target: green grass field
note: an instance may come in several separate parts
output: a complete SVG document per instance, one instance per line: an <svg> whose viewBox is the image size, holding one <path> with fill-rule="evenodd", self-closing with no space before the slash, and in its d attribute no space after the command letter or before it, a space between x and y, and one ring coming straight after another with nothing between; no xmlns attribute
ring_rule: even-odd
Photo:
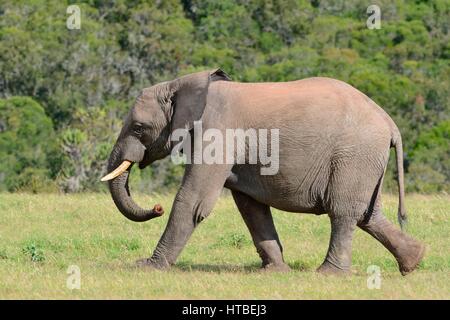
<svg viewBox="0 0 450 320"><path fill-rule="evenodd" d="M286 261L294 270L288 274L259 272L260 262L248 232L231 198L227 195L221 198L210 217L201 223L179 258L177 264L169 271L151 271L133 268L134 260L150 255L163 231L168 215L145 223L134 223L127 220L118 212L108 194L46 195L0 194L0 298L53 299L119 298L132 299L380 299L450 299L450 230L448 221L450 216L450 196L407 195L409 219L408 232L427 244L427 253L418 270L403 278L398 271L396 262L387 250L363 231L357 230L354 240L353 259L353 275L345 277L323 276L315 273L326 253L330 229L328 217L288 213L274 210L274 218L284 248ZM367 267L374 264L381 268L381 289L369 289L367 285ZM67 270L70 265L78 265L81 273L81 289L67 289ZM157 202L163 203L168 213L174 196L136 196L138 203L151 205ZM384 196L384 210L391 220L396 220L397 197Z"/></svg>

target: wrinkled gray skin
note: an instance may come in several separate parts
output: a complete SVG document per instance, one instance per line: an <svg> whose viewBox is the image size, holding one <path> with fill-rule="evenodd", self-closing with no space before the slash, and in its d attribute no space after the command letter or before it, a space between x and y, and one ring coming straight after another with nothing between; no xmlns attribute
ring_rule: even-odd
<svg viewBox="0 0 450 320"><path fill-rule="evenodd" d="M380 191L391 147L395 147L398 170L399 194L399 221L405 220L401 135L389 116L369 98L348 84L330 78L314 78L282 83L244 83L232 82L225 73L218 69L189 75L144 89L130 112L110 157L108 170L112 171L124 160L135 162L142 169L156 160L166 157L171 152L170 133L177 128L192 128L194 120L203 120L203 129L216 128L223 130L227 128L278 128L280 133L280 171L274 176L260 176L260 164L222 165L195 164L186 166L184 177L174 201L167 226L151 258L138 261L139 265L163 269L174 263L197 225L209 215L224 186L230 189L237 206L250 232L264 267L269 270L289 270L288 266L284 263L281 244L273 222L270 207L292 212L328 214L331 222L331 236L327 256L317 271L325 273L346 273L350 271L352 235L357 226L366 231L384 245L398 261L400 272L405 275L415 269L424 255L424 246L403 232L386 219L381 210ZM128 171L108 183L117 208L128 218L134 221L145 221L157 216L153 210L142 209L132 200L128 187Z"/></svg>

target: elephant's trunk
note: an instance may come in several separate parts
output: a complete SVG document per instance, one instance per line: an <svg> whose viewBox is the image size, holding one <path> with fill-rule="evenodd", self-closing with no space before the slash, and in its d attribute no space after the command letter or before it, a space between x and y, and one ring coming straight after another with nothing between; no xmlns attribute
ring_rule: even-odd
<svg viewBox="0 0 450 320"><path fill-rule="evenodd" d="M133 200L130 194L128 182L130 172L132 164L116 177L109 181L109 187L114 203L123 215L132 221L141 222L149 220L153 218L161 216L164 212L163 208L159 204L155 205L153 209L143 209ZM125 161L120 164L115 155L118 154L114 150L109 160L108 171L111 172L120 167L125 163Z"/></svg>

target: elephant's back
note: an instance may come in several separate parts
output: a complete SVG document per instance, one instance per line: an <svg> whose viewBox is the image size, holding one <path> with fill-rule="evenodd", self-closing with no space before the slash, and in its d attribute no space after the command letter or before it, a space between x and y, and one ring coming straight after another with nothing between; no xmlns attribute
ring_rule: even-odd
<svg viewBox="0 0 450 320"><path fill-rule="evenodd" d="M226 101L234 124L244 128L255 128L280 129L280 135L289 143L296 143L307 146L313 145L317 142L334 144L339 143L367 144L378 143L384 146L398 130L392 120L387 113L367 96L352 86L340 80L322 77L315 77L290 82L264 83L242 83L220 81L215 91L223 97L217 101Z"/></svg>
<svg viewBox="0 0 450 320"><path fill-rule="evenodd" d="M386 121L389 116L366 95L352 86L340 80L323 77L313 77L300 80L285 82L249 83L229 82L220 82L220 87L218 91L222 91L228 101L237 108L240 114L247 112L253 119L257 114L264 122L267 117L280 120L306 118L312 120L318 119L327 120L361 120L365 118L366 121Z"/></svg>

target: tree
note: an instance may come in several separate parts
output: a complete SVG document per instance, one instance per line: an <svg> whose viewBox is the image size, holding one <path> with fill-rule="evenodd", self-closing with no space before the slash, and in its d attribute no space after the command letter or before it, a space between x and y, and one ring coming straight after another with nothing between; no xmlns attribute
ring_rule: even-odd
<svg viewBox="0 0 450 320"><path fill-rule="evenodd" d="M43 108L37 102L30 98L26 97L11 97L10 99L0 99L0 188L10 191L16 191L25 190L34 192L44 189L48 190L54 189L54 185L50 179L54 178L59 169L54 161L52 161L52 153L56 150L55 137L51 120L45 113Z"/></svg>
<svg viewBox="0 0 450 320"><path fill-rule="evenodd" d="M449 146L450 136L450 121L443 121L436 126L431 128L420 135L410 156L412 161L408 169L408 186L411 191L430 193L440 191L450 192L450 150Z"/></svg>

